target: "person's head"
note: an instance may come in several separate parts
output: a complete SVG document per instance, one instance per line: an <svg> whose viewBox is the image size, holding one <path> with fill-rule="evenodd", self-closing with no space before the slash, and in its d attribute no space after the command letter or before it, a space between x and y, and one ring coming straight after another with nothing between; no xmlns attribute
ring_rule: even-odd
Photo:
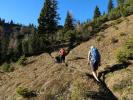
<svg viewBox="0 0 133 100"><path fill-rule="evenodd" d="M91 46L90 49L93 49L94 47L95 46Z"/></svg>
<svg viewBox="0 0 133 100"><path fill-rule="evenodd" d="M64 51L64 48L61 48L60 51Z"/></svg>
<svg viewBox="0 0 133 100"><path fill-rule="evenodd" d="M63 50L63 48L60 49Z"/></svg>

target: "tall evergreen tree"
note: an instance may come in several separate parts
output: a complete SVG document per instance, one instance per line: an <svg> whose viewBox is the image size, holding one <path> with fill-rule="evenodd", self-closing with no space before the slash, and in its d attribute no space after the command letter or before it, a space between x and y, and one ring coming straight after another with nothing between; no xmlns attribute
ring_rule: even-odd
<svg viewBox="0 0 133 100"><path fill-rule="evenodd" d="M113 1L111 0L109 0L108 7L108 13L114 8Z"/></svg>
<svg viewBox="0 0 133 100"><path fill-rule="evenodd" d="M10 25L13 25L14 23L12 19L10 22Z"/></svg>
<svg viewBox="0 0 133 100"><path fill-rule="evenodd" d="M0 18L0 21L2 21L2 18Z"/></svg>
<svg viewBox="0 0 133 100"><path fill-rule="evenodd" d="M105 10L103 13L103 16L106 15Z"/></svg>
<svg viewBox="0 0 133 100"><path fill-rule="evenodd" d="M7 36L3 36L1 40L1 47L2 59L6 60L6 56L8 52L9 42L9 37Z"/></svg>
<svg viewBox="0 0 133 100"><path fill-rule="evenodd" d="M0 59L0 65L2 62L2 54L1 50L2 52L1 41L1 36L0 39L0 57L1 61Z"/></svg>
<svg viewBox="0 0 133 100"><path fill-rule="evenodd" d="M96 6L94 13L94 17L93 18L95 19L101 16L101 13L98 6Z"/></svg>
<svg viewBox="0 0 133 100"><path fill-rule="evenodd" d="M120 6L124 4L125 2L125 0L117 0L118 7L119 6Z"/></svg>
<svg viewBox="0 0 133 100"><path fill-rule="evenodd" d="M39 35L50 36L50 35L55 33L57 29L57 27L59 16L57 12L57 1L55 0L45 0L44 5L44 6L41 11L40 15L38 19L39 26L38 27L38 33Z"/></svg>
<svg viewBox="0 0 133 100"><path fill-rule="evenodd" d="M64 29L65 32L69 30L73 30L74 28L74 21L73 23L74 20L71 13L70 13L68 10L67 15L65 20Z"/></svg>
<svg viewBox="0 0 133 100"><path fill-rule="evenodd" d="M125 17L126 15L124 4L125 4L126 0L117 0L119 11L120 9L121 16Z"/></svg>
<svg viewBox="0 0 133 100"><path fill-rule="evenodd" d="M133 5L133 0L126 0L126 2L125 0L126 4Z"/></svg>

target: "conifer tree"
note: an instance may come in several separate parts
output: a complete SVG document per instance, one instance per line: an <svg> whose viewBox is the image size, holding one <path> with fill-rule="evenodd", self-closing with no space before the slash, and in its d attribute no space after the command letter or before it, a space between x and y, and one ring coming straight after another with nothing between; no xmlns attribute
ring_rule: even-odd
<svg viewBox="0 0 133 100"><path fill-rule="evenodd" d="M1 58L0 63L1 65L2 59L2 54L1 50L2 52L1 41L1 36L0 39L0 60Z"/></svg>
<svg viewBox="0 0 133 100"><path fill-rule="evenodd" d="M124 4L125 2L125 0L117 0L118 7L119 6L120 6Z"/></svg>
<svg viewBox="0 0 133 100"><path fill-rule="evenodd" d="M13 25L14 23L12 19L10 22L10 25Z"/></svg>
<svg viewBox="0 0 133 100"><path fill-rule="evenodd" d="M71 13L70 13L68 10L67 15L65 20L64 29L65 32L69 30L73 30L74 28L74 22L72 21L74 21Z"/></svg>
<svg viewBox="0 0 133 100"><path fill-rule="evenodd" d="M106 15L105 10L103 13L103 16Z"/></svg>
<svg viewBox="0 0 133 100"><path fill-rule="evenodd" d="M50 35L55 33L57 29L57 27L59 16L57 13L57 1L55 0L45 0L44 5L44 6L41 11L40 15L38 19L39 26L38 27L38 34L42 36L48 36L46 37L50 36Z"/></svg>
<svg viewBox="0 0 133 100"><path fill-rule="evenodd" d="M128 4L132 6L133 6L133 0L126 0L126 2L125 0L126 4Z"/></svg>
<svg viewBox="0 0 133 100"><path fill-rule="evenodd" d="M98 6L96 6L94 13L94 17L93 18L95 19L101 16L101 13Z"/></svg>
<svg viewBox="0 0 133 100"><path fill-rule="evenodd" d="M109 0L108 9L108 13L114 8L113 1L111 0Z"/></svg>

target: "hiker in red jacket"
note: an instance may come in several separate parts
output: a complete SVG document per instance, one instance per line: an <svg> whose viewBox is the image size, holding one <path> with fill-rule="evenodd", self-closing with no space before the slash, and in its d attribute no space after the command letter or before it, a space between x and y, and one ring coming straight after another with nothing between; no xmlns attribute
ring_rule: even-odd
<svg viewBox="0 0 133 100"><path fill-rule="evenodd" d="M65 51L62 47L59 52L60 60L61 64L63 61L65 64Z"/></svg>

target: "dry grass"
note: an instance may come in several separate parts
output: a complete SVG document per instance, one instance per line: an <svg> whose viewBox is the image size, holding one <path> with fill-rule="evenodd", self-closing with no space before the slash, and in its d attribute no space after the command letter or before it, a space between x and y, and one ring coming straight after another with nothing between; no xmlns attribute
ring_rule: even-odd
<svg viewBox="0 0 133 100"><path fill-rule="evenodd" d="M20 67L16 64L12 64L15 68L14 72L6 73L0 73L0 100L10 100L18 98L21 98L17 95L15 90L19 87L27 87L37 91L37 97L31 99L34 100L55 100L53 99L62 100L70 100L75 97L81 99L86 98L84 99L88 99L90 98L85 95L90 91L99 92L99 86L93 78L87 76L86 73L91 75L91 72L89 67L87 64L87 59L89 47L92 45L96 46L99 50L102 56L101 65L103 65L99 68L99 72L105 70L108 66L106 65L114 65L116 62L115 56L115 52L119 49L127 39L133 37L132 31L133 33L133 15L130 16L126 18L130 21L120 21L118 25L117 24L114 26L118 27L118 31L112 27L109 28L102 32L104 38L100 39L102 40L98 42L96 37L88 41L83 43L77 47L70 51L70 52L66 58L67 66L64 64L55 64L53 59L49 54L45 53L38 56L35 56L27 58L27 65L24 67ZM114 92L112 87L116 84L120 84L122 80L124 80L128 77L130 76L129 80L131 80L133 73L132 67L133 65L130 65L127 69L119 70L111 73L113 74L106 77L105 81L107 85L114 93L118 98L118 99L125 98L131 98L131 95L133 91L132 86L127 86L126 89L122 89L123 94L122 95L120 91ZM120 41L114 44L109 41L113 38L111 37L114 37ZM120 36L121 31L122 32L127 34L124 36ZM106 24L110 24L112 22L107 22ZM57 55L57 52L51 54Z"/></svg>
<svg viewBox="0 0 133 100"><path fill-rule="evenodd" d="M107 77L106 76L106 81L108 85L113 92L119 99L124 100L126 99L123 98L127 98L126 100L132 100L133 98L131 95L132 93L133 95L133 78L132 80L133 74L133 68L132 70L133 65L130 65L128 68L120 70L121 71L117 71L112 74L115 74Z"/></svg>

